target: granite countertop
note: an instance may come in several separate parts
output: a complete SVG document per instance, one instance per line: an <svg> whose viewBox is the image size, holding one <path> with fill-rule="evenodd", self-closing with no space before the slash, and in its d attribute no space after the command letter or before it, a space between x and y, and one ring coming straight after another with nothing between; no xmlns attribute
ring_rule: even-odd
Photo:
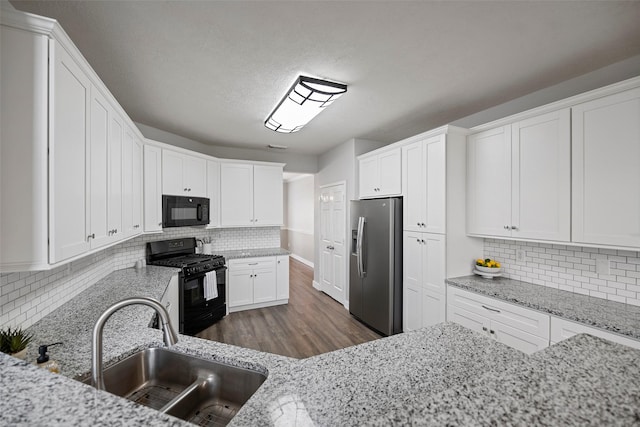
<svg viewBox="0 0 640 427"><path fill-rule="evenodd" d="M302 360L293 359L181 335L176 350L242 367L252 368L268 374L267 380L231 421L231 425L371 425L410 424L435 425L544 424L585 425L637 423L640 418L640 351L586 335L578 335L530 356L455 324L445 323L375 341ZM0 353L0 425L184 425L191 425L67 378L89 371L91 350L86 345L95 319L111 302L133 294L160 297L174 270L163 267L148 267L140 271L129 269L115 272L30 328L36 335L36 342L63 339L65 346L52 348L51 356L61 362L63 375L56 375ZM153 312L145 307L128 307L115 314L105 325L105 365L141 349L162 344L161 332L145 327Z"/></svg>
<svg viewBox="0 0 640 427"><path fill-rule="evenodd" d="M470 276L446 279L447 284L463 289L526 307L608 331L640 340L640 307L543 286L502 277L487 279L474 275Z"/></svg>
<svg viewBox="0 0 640 427"><path fill-rule="evenodd" d="M239 250L221 251L217 251L216 254L224 256L226 260L243 258L264 257L276 256L285 255L289 255L290 251L279 247L277 248L247 249Z"/></svg>

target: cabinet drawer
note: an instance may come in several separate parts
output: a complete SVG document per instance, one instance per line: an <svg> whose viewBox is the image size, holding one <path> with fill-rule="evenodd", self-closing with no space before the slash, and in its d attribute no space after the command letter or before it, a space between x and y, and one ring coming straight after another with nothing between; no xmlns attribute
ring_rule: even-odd
<svg viewBox="0 0 640 427"><path fill-rule="evenodd" d="M275 257L263 257L259 258L252 258L234 259L230 260L228 264L230 269L235 271L249 269L247 270L264 269L275 268Z"/></svg>
<svg viewBox="0 0 640 427"><path fill-rule="evenodd" d="M578 334L583 333L589 334L598 337L614 342L632 347L633 348L640 349L640 341L625 337L612 333L607 332L600 329L591 327L573 322L553 316L551 316L551 342L554 344Z"/></svg>
<svg viewBox="0 0 640 427"><path fill-rule="evenodd" d="M482 333L486 333L490 326L490 320L486 317L453 305L447 305L447 321L454 322L474 331Z"/></svg>
<svg viewBox="0 0 640 427"><path fill-rule="evenodd" d="M491 320L500 322L527 333L532 334L545 339L549 340L549 315L541 313L508 303L449 286L448 289L448 304L465 309L466 310L487 317Z"/></svg>

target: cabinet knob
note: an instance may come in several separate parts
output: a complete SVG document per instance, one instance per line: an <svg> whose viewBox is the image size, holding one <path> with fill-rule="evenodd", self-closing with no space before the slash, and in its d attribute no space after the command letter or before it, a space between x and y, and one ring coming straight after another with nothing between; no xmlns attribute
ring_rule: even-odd
<svg viewBox="0 0 640 427"><path fill-rule="evenodd" d="M512 230L518 230L518 227L517 226L513 226L512 224L511 229Z"/></svg>
<svg viewBox="0 0 640 427"><path fill-rule="evenodd" d="M426 227L426 224L425 223L421 223L422 228L423 227Z"/></svg>
<svg viewBox="0 0 640 427"><path fill-rule="evenodd" d="M191 188L189 188L188 191L191 192Z"/></svg>
<svg viewBox="0 0 640 427"><path fill-rule="evenodd" d="M482 330L486 332L487 330L488 332L488 328L483 326L482 329Z"/></svg>
<svg viewBox="0 0 640 427"><path fill-rule="evenodd" d="M188 190L188 188L184 188L184 191L187 192Z"/></svg>
<svg viewBox="0 0 640 427"><path fill-rule="evenodd" d="M490 330L490 334L495 334L495 331L494 330Z"/></svg>
<svg viewBox="0 0 640 427"><path fill-rule="evenodd" d="M93 233L87 236L87 240L91 239L95 239L95 233Z"/></svg>
<svg viewBox="0 0 640 427"><path fill-rule="evenodd" d="M418 222L417 225L419 228L421 225L421 223Z"/></svg>
<svg viewBox="0 0 640 427"><path fill-rule="evenodd" d="M423 244L425 244L425 240L422 239L421 242Z"/></svg>
<svg viewBox="0 0 640 427"><path fill-rule="evenodd" d="M504 229L508 230L511 230L511 227L509 225L506 225L505 224Z"/></svg>
<svg viewBox="0 0 640 427"><path fill-rule="evenodd" d="M420 239L416 239L418 243L420 243Z"/></svg>
<svg viewBox="0 0 640 427"><path fill-rule="evenodd" d="M158 226L162 226L162 222L160 222L159 221Z"/></svg>

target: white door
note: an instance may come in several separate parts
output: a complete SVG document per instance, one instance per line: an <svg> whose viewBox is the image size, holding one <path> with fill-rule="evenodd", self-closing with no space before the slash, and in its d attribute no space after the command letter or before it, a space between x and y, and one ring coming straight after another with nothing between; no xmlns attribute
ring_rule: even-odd
<svg viewBox="0 0 640 427"><path fill-rule="evenodd" d="M410 231L424 231L425 217L425 201L426 193L424 173L425 165L423 154L423 142L420 141L415 143L402 147L402 166L403 182L402 184L404 197L403 204L403 214L404 216L403 229Z"/></svg>
<svg viewBox="0 0 640 427"><path fill-rule="evenodd" d="M91 248L96 248L105 245L110 239L107 216L108 184L107 180L108 174L107 168L108 164L108 135L110 107L105 98L96 88L92 87L91 94L90 163L89 175L90 179L90 206L91 210L90 219L90 238Z"/></svg>
<svg viewBox="0 0 640 427"><path fill-rule="evenodd" d="M253 171L254 187L254 224L257 226L279 226L283 224L283 188L282 167L276 166L255 165Z"/></svg>
<svg viewBox="0 0 640 427"><path fill-rule="evenodd" d="M423 294L423 290L421 287L414 284L405 282L403 290L403 331L406 332L415 330L422 327L422 316Z"/></svg>
<svg viewBox="0 0 640 427"><path fill-rule="evenodd" d="M512 124L512 237L559 241L569 241L570 237L571 159L570 110L564 109Z"/></svg>
<svg viewBox="0 0 640 427"><path fill-rule="evenodd" d="M137 138L135 137L133 147L133 157L132 161L133 165L133 183L132 196L133 202L132 210L134 234L138 234L142 233L142 205L143 201L142 198L143 190L142 185L143 173L142 142Z"/></svg>
<svg viewBox="0 0 640 427"><path fill-rule="evenodd" d="M635 89L581 104L572 108L572 236L574 242L634 247L640 247L640 193L637 188L640 180L640 89Z"/></svg>
<svg viewBox="0 0 640 427"><path fill-rule="evenodd" d="M360 160L358 164L359 168L359 189L360 191L359 198L374 197L378 195L377 189L379 183L378 166L378 156L373 156Z"/></svg>
<svg viewBox="0 0 640 427"><path fill-rule="evenodd" d="M385 196L401 194L402 184L401 162L402 163L401 149L397 148L380 154L378 157L378 193Z"/></svg>
<svg viewBox="0 0 640 427"><path fill-rule="evenodd" d="M266 269L257 269L253 271L253 303L259 303L268 302L276 300L276 271L272 268L268 268Z"/></svg>
<svg viewBox="0 0 640 427"><path fill-rule="evenodd" d="M149 145L145 145L143 150L144 154L144 228L145 232L149 232L162 231L162 149Z"/></svg>
<svg viewBox="0 0 640 427"><path fill-rule="evenodd" d="M253 218L253 165L238 163L222 163L220 172L221 178L220 191L221 197L220 216L221 226L250 226L254 225Z"/></svg>
<svg viewBox="0 0 640 427"><path fill-rule="evenodd" d="M206 160L202 158L186 155L183 156L183 184L187 189L186 194L195 197L206 197L207 191L206 185L207 181L206 175L207 171L207 167Z"/></svg>
<svg viewBox="0 0 640 427"><path fill-rule="evenodd" d="M468 151L467 206L467 233L474 234L496 236L510 236L511 216L511 141L510 126L504 126L471 135L468 139L467 146Z"/></svg>
<svg viewBox="0 0 640 427"><path fill-rule="evenodd" d="M447 321L457 323L472 330L485 334L489 337L490 320L486 317L480 315L450 304L447 307Z"/></svg>
<svg viewBox="0 0 640 427"><path fill-rule="evenodd" d="M422 233L421 240L423 259L422 258L423 267L423 279L422 286L427 289L433 292L444 294L446 293L445 276L445 236L440 234Z"/></svg>
<svg viewBox="0 0 640 427"><path fill-rule="evenodd" d="M220 210L220 163L218 162L209 160L207 163L207 196L210 202L209 215L209 227L218 227L220 224L219 208Z"/></svg>
<svg viewBox="0 0 640 427"><path fill-rule="evenodd" d="M123 236L122 217L122 155L124 131L123 121L112 109L110 114L108 172L108 224L111 240L118 240Z"/></svg>
<svg viewBox="0 0 640 427"><path fill-rule="evenodd" d="M229 271L229 292L228 299L230 308L254 303L253 288L253 270L245 270L235 271L231 268Z"/></svg>
<svg viewBox="0 0 640 427"><path fill-rule="evenodd" d="M88 172L85 167L90 160L88 153L89 139L90 83L88 78L64 49L54 41L50 42L50 85L49 136L50 140L49 177L49 214L50 262L54 263L80 254L90 249L88 219L90 215L90 204L88 198Z"/></svg>
<svg viewBox="0 0 640 427"><path fill-rule="evenodd" d="M444 293L434 292L429 289L423 288L422 291L422 327L425 327L441 323L445 321L446 304L446 298Z"/></svg>
<svg viewBox="0 0 640 427"><path fill-rule="evenodd" d="M163 194L170 195L187 195L187 188L183 182L184 157L182 154L162 149L162 184Z"/></svg>
<svg viewBox="0 0 640 427"><path fill-rule="evenodd" d="M346 198L345 183L321 188L320 211L321 209L320 228L321 232L320 239L321 267L320 274L321 290L342 304L346 303L346 250L345 246L346 232L345 228L346 220Z"/></svg>
<svg viewBox="0 0 640 427"><path fill-rule="evenodd" d="M422 288L423 266L423 254L422 233L414 232L404 232L403 239L403 331L410 331L422 327Z"/></svg>
<svg viewBox="0 0 640 427"><path fill-rule="evenodd" d="M504 344L528 354L530 354L549 346L549 340L522 331L496 321L491 321L490 328L490 335L498 341Z"/></svg>
<svg viewBox="0 0 640 427"><path fill-rule="evenodd" d="M289 255L277 256L276 267L277 291L276 299L278 300L289 299Z"/></svg>
<svg viewBox="0 0 640 427"><path fill-rule="evenodd" d="M425 215L423 230L430 233L439 233L444 234L446 230L445 218L446 206L446 167L445 148L446 135L440 135L428 139L424 142L423 155L424 173L426 181L426 194L423 198L425 205L423 208Z"/></svg>
<svg viewBox="0 0 640 427"><path fill-rule="evenodd" d="M133 132L125 125L122 152L122 227L124 234L122 237L132 236L135 232L134 228L133 211L133 160L134 138Z"/></svg>

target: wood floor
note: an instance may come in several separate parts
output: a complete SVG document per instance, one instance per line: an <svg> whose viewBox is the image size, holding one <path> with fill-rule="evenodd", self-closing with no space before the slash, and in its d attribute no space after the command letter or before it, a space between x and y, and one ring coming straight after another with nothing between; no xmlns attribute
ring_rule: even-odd
<svg viewBox="0 0 640 427"><path fill-rule="evenodd" d="M382 336L371 330L352 317L343 306L322 292L318 291L312 287L313 269L300 262L290 258L290 304L232 313L207 329L195 335L202 338L295 358L305 358L373 340Z"/></svg>

